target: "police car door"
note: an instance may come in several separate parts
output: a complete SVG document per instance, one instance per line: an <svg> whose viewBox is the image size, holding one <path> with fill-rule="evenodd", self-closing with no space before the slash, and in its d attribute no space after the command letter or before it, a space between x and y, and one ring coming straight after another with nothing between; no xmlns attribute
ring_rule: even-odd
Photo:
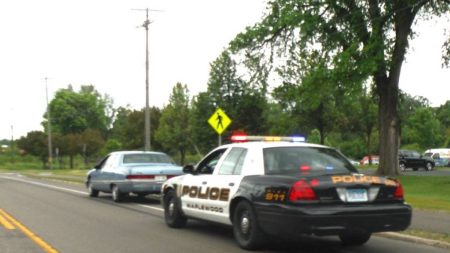
<svg viewBox="0 0 450 253"><path fill-rule="evenodd" d="M213 221L231 225L230 216L230 202L237 191L243 177L241 174L244 163L247 153L247 149L242 147L232 147L225 155L225 157L215 170L213 175L207 183L212 187L217 187L220 191L218 200L214 201L210 200L210 205L215 207L216 212L212 212L210 216Z"/></svg>
<svg viewBox="0 0 450 253"><path fill-rule="evenodd" d="M218 198L220 192L217 192L217 189L210 185L211 179L213 173L223 154L227 151L227 148L220 148L213 151L209 154L201 161L196 165L193 175L188 175L184 177L181 187L181 196L182 210L187 216L201 218L205 218L205 215L209 215L216 210L214 205L210 205L209 200L210 198L214 199Z"/></svg>

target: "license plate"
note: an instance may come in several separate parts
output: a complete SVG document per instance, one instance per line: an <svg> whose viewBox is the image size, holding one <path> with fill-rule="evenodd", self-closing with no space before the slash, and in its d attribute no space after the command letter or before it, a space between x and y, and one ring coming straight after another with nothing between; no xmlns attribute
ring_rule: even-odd
<svg viewBox="0 0 450 253"><path fill-rule="evenodd" d="M158 181L162 181L167 179L167 176L163 175L164 176L155 176L155 180Z"/></svg>
<svg viewBox="0 0 450 253"><path fill-rule="evenodd" d="M347 189L346 192L346 197L348 202L367 202L368 200L367 190L365 189Z"/></svg>

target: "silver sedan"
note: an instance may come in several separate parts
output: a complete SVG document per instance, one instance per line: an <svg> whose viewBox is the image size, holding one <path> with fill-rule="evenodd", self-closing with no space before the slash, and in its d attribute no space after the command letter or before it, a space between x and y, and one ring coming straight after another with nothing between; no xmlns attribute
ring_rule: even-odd
<svg viewBox="0 0 450 253"><path fill-rule="evenodd" d="M87 173L86 186L91 197L97 197L99 192L112 193L112 197L115 202L120 202L132 192L140 197L150 194L160 193L162 183L169 178L182 174L182 168L176 165L170 157L166 154L161 152L127 151L114 152L109 154L92 169Z"/></svg>

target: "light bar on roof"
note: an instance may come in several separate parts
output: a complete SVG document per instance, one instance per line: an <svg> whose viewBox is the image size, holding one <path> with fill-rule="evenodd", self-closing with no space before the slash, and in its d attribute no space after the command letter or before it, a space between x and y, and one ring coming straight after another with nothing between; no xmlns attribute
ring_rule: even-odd
<svg viewBox="0 0 450 253"><path fill-rule="evenodd" d="M305 137L299 136L290 137L288 136L256 136L238 135L234 135L232 136L231 137L231 141L234 142L258 141L277 142L277 141L294 142L305 142Z"/></svg>

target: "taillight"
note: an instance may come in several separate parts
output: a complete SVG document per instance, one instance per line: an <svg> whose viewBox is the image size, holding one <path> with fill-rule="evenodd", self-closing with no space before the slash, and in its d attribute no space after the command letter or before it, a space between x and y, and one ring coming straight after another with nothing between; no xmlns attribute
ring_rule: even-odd
<svg viewBox="0 0 450 253"><path fill-rule="evenodd" d="M403 200L404 198L404 193L402 185L400 182L397 182L397 184L394 194L394 198L399 200Z"/></svg>
<svg viewBox="0 0 450 253"><path fill-rule="evenodd" d="M125 178L130 179L154 179L155 176L153 175L129 175Z"/></svg>
<svg viewBox="0 0 450 253"><path fill-rule="evenodd" d="M292 186L290 191L289 198L290 201L309 200L317 200L317 197L314 191L309 183L304 180L300 180L300 181L295 182Z"/></svg>

